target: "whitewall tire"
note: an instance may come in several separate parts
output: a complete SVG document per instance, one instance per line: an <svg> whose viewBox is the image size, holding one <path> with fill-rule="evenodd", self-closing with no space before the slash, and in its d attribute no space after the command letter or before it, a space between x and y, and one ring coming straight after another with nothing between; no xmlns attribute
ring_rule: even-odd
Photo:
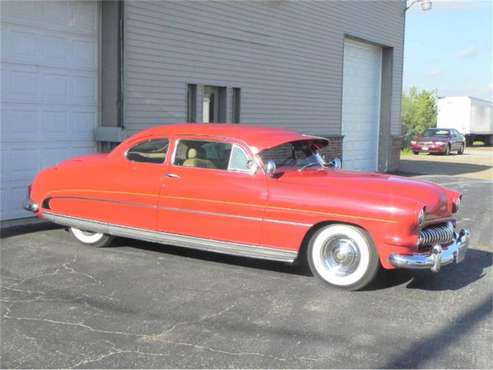
<svg viewBox="0 0 493 370"><path fill-rule="evenodd" d="M75 239L83 244L98 247L103 247L109 245L114 238L110 236L102 233L97 233L81 230L77 228L71 227L70 226L69 230L71 234Z"/></svg>
<svg viewBox="0 0 493 370"><path fill-rule="evenodd" d="M312 237L309 242L307 253L308 262L312 273L328 284L341 288L349 290L358 290L368 285L375 277L380 267L377 251L371 238L366 231L355 226L343 224L332 224L324 227L317 231Z"/></svg>

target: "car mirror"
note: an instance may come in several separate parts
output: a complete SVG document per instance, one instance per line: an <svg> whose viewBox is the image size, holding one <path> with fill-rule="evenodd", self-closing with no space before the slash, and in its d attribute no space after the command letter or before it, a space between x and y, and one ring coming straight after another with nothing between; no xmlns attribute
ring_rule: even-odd
<svg viewBox="0 0 493 370"><path fill-rule="evenodd" d="M270 160L266 162L265 170L267 174L268 175L272 177L275 174L277 167L274 161Z"/></svg>
<svg viewBox="0 0 493 370"><path fill-rule="evenodd" d="M329 167L334 168L342 168L342 160L339 158L335 158L329 162L328 165Z"/></svg>

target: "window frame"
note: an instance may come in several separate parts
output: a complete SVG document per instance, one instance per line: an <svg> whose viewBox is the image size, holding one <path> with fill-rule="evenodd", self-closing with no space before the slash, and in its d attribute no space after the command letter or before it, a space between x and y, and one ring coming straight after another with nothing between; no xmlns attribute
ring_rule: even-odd
<svg viewBox="0 0 493 370"><path fill-rule="evenodd" d="M197 138L184 137L180 138L175 138L172 156L170 159L170 166L177 168L190 169L212 171L220 171L223 173L235 173L252 175L256 173L256 167L260 168L249 150L242 145L234 141L217 139L215 138L203 137ZM208 142L230 144L232 147L228 160L228 167L225 169L215 168L193 167L189 167L175 164L176 156L178 147L181 141L187 141ZM258 165L253 167L249 170L234 170L229 168L229 164L230 164L233 146L236 146L242 150L246 155L248 160Z"/></svg>
<svg viewBox="0 0 493 370"><path fill-rule="evenodd" d="M197 84L189 83L187 85L187 112L186 110L187 118L187 122L189 122L193 123L197 122L197 99L198 93L197 95L198 86Z"/></svg>
<svg viewBox="0 0 493 370"><path fill-rule="evenodd" d="M129 147L125 150L123 154L125 161L132 163L158 165L164 165L168 159L169 158L170 146L172 141L171 138L163 137L149 137L145 138L141 138L140 140L138 139L130 143ZM130 150L137 146L146 142L154 141L158 141L159 140L166 140L168 141L168 145L167 149L165 153L165 157L163 161L158 163L156 162L142 162L133 160L128 158L128 154Z"/></svg>
<svg viewBox="0 0 493 370"><path fill-rule="evenodd" d="M241 88L237 87L233 87L232 89L231 108L231 119L232 123L240 123L241 121Z"/></svg>
<svg viewBox="0 0 493 370"><path fill-rule="evenodd" d="M228 165L227 171L241 173L249 173L253 171L250 169L232 169L230 166L234 148L237 148L242 151L246 158L247 158L247 162L253 162L253 160L243 148L235 143L234 144L233 142L231 151L229 156Z"/></svg>

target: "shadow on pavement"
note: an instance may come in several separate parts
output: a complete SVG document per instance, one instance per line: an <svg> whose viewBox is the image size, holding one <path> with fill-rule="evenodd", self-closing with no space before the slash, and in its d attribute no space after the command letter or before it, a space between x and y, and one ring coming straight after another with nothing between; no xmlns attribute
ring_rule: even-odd
<svg viewBox="0 0 493 370"><path fill-rule="evenodd" d="M36 223L24 225L13 226L0 228L0 239L2 239L17 236L23 234L27 234L37 232L63 228L63 226L59 225L49 222L45 222L41 221Z"/></svg>
<svg viewBox="0 0 493 370"><path fill-rule="evenodd" d="M207 261L218 263L241 266L251 268L296 274L296 275L311 276L311 272L303 266L296 264L291 264L280 262L257 259L223 254L169 245L164 245L137 240L129 239L117 238L109 248L116 247L128 247L137 248L150 251L168 254Z"/></svg>
<svg viewBox="0 0 493 370"><path fill-rule="evenodd" d="M422 367L423 363L434 358L440 357L440 353L468 334L474 328L490 316L492 312L492 308L493 294L488 296L444 328L425 338L422 338L405 351L389 361L381 368L415 368Z"/></svg>
<svg viewBox="0 0 493 370"><path fill-rule="evenodd" d="M465 259L461 264L454 264L443 267L441 272L437 274L424 270L415 272L414 277L411 282L406 286L410 289L416 289L436 291L445 290L458 290L474 282L483 278L486 274L485 270L493 264L493 253L474 249L469 249Z"/></svg>
<svg viewBox="0 0 493 370"><path fill-rule="evenodd" d="M465 259L462 263L443 267L441 273L435 274L428 270L387 270L381 269L377 277L364 291L370 291L386 289L406 283L408 289L435 290L458 290L486 276L484 270L493 264L493 253L473 249L469 249ZM297 263L293 264L228 255L179 247L164 245L129 239L118 239L109 247L127 246L155 252L219 263L240 266L249 268L280 272L303 276L312 276L308 266L304 264Z"/></svg>
<svg viewBox="0 0 493 370"><path fill-rule="evenodd" d="M399 171L395 174L406 175L460 175L479 172L493 168L491 166L466 163L457 163L427 160L414 160L401 158L400 162Z"/></svg>

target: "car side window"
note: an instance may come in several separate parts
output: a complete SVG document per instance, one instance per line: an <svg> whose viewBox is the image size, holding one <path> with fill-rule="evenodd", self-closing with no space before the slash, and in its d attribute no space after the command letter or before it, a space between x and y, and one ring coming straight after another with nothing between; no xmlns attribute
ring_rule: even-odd
<svg viewBox="0 0 493 370"><path fill-rule="evenodd" d="M177 166L203 168L218 169L227 170L231 151L232 145L228 143L210 141L194 140L180 140L178 143L173 164Z"/></svg>
<svg viewBox="0 0 493 370"><path fill-rule="evenodd" d="M169 145L169 140L164 138L158 139L150 139L140 142L131 148L126 152L126 156L127 160L135 162L150 163L157 163L159 164L165 161Z"/></svg>
<svg viewBox="0 0 493 370"><path fill-rule="evenodd" d="M243 149L237 145L233 145L230 158L229 165L228 169L231 171L235 171L246 172L250 171L250 159Z"/></svg>

